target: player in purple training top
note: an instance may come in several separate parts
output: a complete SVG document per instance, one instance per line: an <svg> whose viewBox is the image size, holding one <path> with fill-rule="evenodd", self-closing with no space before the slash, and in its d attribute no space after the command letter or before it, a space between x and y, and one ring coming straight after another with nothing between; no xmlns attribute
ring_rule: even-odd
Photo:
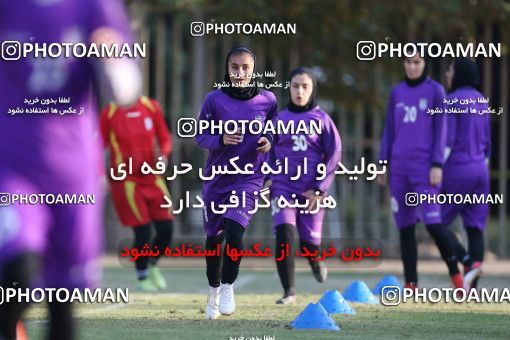
<svg viewBox="0 0 510 340"><path fill-rule="evenodd" d="M475 63L467 58L457 58L450 64L445 76L449 92L448 98L453 104L449 104L447 108L469 111L465 113L448 113L448 126L443 185L443 191L448 194L477 195L489 195L489 177L488 162L490 157L491 147L490 114L480 114L488 108L488 104L478 100L484 96L477 90L479 80L478 71ZM443 223L447 226L451 224L457 215L461 215L467 235L469 247L467 252L454 235L456 242L456 250L459 260L464 266L464 285L467 290L475 286L481 273L481 266L484 255L484 241L483 232L488 214L488 204L449 204L444 206L442 210Z"/></svg>
<svg viewBox="0 0 510 340"><path fill-rule="evenodd" d="M435 195L440 192L446 135L446 117L442 114L431 115L426 110L436 108L443 108L445 95L443 87L427 76L427 60L416 53L413 57L404 59L405 79L393 88L390 96L379 159L389 161L389 183L391 195L391 206L400 234L401 255L404 267L405 284L407 288L417 287L418 278L417 271L417 245L415 237L415 226L418 221L422 221L438 247L443 259L448 266L453 285L457 288L463 288L463 280L458 268L452 241L447 230L441 223L441 206L433 201L426 201L416 206L415 195L425 194ZM378 177L378 183L385 186L387 178L386 174Z"/></svg>
<svg viewBox="0 0 510 340"><path fill-rule="evenodd" d="M304 121L309 128L311 120L320 123L323 129L321 134L314 133L297 135L287 134L278 134L274 140L274 146L270 152L272 164L277 160L283 162L286 157L288 161L289 173L274 174L268 177L265 186L271 188L271 195L273 226L273 230L276 235L276 247L275 258L278 272L284 291L283 297L277 300L276 304L289 304L295 302L295 275L294 252L291 247L293 239L293 230L297 229L300 240L300 248L305 247L312 252L319 251L321 242L323 218L325 212L322 207L317 213L309 213L324 196L334 179L334 172L341 157L341 140L335 124L326 112L322 111L316 102L317 90L317 80L311 69L304 67L299 67L290 72L290 100L286 109L278 113L278 119L286 123L294 121L296 127L298 122ZM323 282L327 276L327 269L323 261L318 261L318 256L308 258L314 276L318 282ZM281 196L290 201L296 199L300 202L310 200L308 211L301 211L296 208L278 208L277 201ZM304 167L303 158L307 158L307 174L303 174L296 180L291 180L292 176L296 179L298 167ZM325 179L317 180L318 175L317 168L318 164L323 164L327 167ZM280 248L289 246L288 256L280 257Z"/></svg>
<svg viewBox="0 0 510 340"><path fill-rule="evenodd" d="M96 286L101 275L98 260L102 246L102 227L101 218L102 194L99 187L101 157L98 139L95 135L97 131L97 115L92 76L101 81L102 89L110 87L125 94L133 92L132 101L137 98L137 92L130 89L141 82L135 77L132 83L116 82L117 76L110 72L125 61L103 59L34 57L29 55L16 60L0 60L0 86L2 97L0 104L0 193L23 195L53 195L53 200L60 195L95 195L95 203L85 204L24 204L20 200L0 204L0 286L22 288L35 287L79 289ZM17 41L21 43L89 43L116 42L116 38L129 39L130 31L125 10L121 2L116 0L66 1L32 1L23 0L15 2L0 2L0 41ZM48 339L74 339L71 303L48 302L50 323ZM0 339L16 339L16 325L27 305L23 303L8 302L0 305ZM69 114L20 112L31 107L45 109L52 100L51 109L62 112L67 109ZM124 101L127 97L108 98ZM12 114L12 109L18 109L18 114ZM11 49L9 56L16 53Z"/></svg>
<svg viewBox="0 0 510 340"><path fill-rule="evenodd" d="M234 260L226 254L226 246L240 250L243 246L243 235L252 217L249 211L255 207L255 192L262 190L263 176L260 170L262 164L266 159L266 153L270 150L273 137L271 134L263 135L254 135L245 130L244 136L239 133L222 135L209 133L198 134L195 139L200 146L209 150L204 172L206 176L211 176L213 166L227 166L227 170L234 170L229 160L238 156L237 164L242 170L246 164L252 164L254 174L217 174L203 185L204 215L204 228L207 235L206 250L216 250L226 240L224 255L206 257L207 273L210 289L206 311L206 319L217 319L220 314L229 315L235 311L233 284L237 277L241 259ZM239 47L230 51L225 61L225 83L229 85L211 92L206 96L198 120L206 120L217 123L229 120L255 120L276 122L277 114L277 104L275 96L269 91L258 89L252 77L256 61L255 54L247 48ZM221 215L212 211L212 203L217 207L221 204L227 203L234 190L239 198L244 194L246 202L238 207L230 207Z"/></svg>

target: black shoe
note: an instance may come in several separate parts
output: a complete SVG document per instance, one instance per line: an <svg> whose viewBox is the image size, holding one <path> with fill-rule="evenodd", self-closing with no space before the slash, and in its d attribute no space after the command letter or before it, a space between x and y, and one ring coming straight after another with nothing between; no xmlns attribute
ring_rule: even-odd
<svg viewBox="0 0 510 340"><path fill-rule="evenodd" d="M310 265L312 270L312 272L316 280L320 283L324 282L327 278L327 272L328 274L327 268L324 262L322 261L310 261Z"/></svg>

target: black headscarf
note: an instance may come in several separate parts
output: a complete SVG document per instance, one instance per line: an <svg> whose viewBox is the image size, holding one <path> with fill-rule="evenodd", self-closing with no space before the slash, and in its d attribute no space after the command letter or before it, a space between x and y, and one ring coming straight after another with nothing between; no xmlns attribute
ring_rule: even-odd
<svg viewBox="0 0 510 340"><path fill-rule="evenodd" d="M415 79L411 79L406 76L408 75L405 75L405 81L409 87L414 87L419 85L427 78L428 74L428 69L429 59L427 54L426 54L422 56L419 56L424 59L424 61L425 65L422 73L419 77ZM422 41L418 41L413 44L416 44Z"/></svg>
<svg viewBox="0 0 510 340"><path fill-rule="evenodd" d="M469 86L477 89L479 84L479 80L478 71L476 64L471 60L462 56L461 58L457 58L453 60L454 66L454 73L452 81L452 86L451 91L455 91L457 89L461 87Z"/></svg>
<svg viewBox="0 0 510 340"><path fill-rule="evenodd" d="M222 91L229 95L231 97L240 100L248 100L254 97L259 94L259 89L257 86L254 78L251 79L249 86L243 87L234 87L230 79L229 69L228 65L230 57L233 55L244 53L248 53L253 58L254 62L254 73L255 71L256 61L256 57L253 51L245 47L238 47L231 50L228 54L226 58L225 65L225 70L224 81L230 86L226 87L222 87Z"/></svg>
<svg viewBox="0 0 510 340"><path fill-rule="evenodd" d="M300 74L306 74L311 78L312 82L312 92L308 101L306 105L302 106L298 106L293 103L291 95L289 98L289 102L286 108L290 111L297 113L309 111L314 108L317 104L316 100L317 96L317 79L315 75L311 69L307 67L298 67L291 71L289 78L289 82L291 82L293 77Z"/></svg>

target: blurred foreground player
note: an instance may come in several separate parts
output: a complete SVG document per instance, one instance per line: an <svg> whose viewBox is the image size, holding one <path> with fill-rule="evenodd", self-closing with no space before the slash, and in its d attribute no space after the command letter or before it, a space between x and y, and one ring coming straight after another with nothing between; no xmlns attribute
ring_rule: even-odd
<svg viewBox="0 0 510 340"><path fill-rule="evenodd" d="M477 90L479 82L479 77L476 63L466 58L456 58L449 66L445 76L449 93L448 98L452 103L449 108L469 111L465 113L449 113L448 118L448 129L444 170L443 191L447 194L476 195L489 195L489 175L488 162L490 157L491 145L490 113L481 113L488 108L488 104L478 100L484 96ZM468 237L468 253L452 233L456 246L457 256L464 266L464 285L466 289L475 287L481 272L484 255L484 239L483 234L489 210L488 204L475 203L471 204L448 204L443 207L442 212L443 223L448 227L459 214L462 218L464 227Z"/></svg>
<svg viewBox="0 0 510 340"><path fill-rule="evenodd" d="M463 288L463 278L459 271L452 241L449 232L441 223L441 206L434 202L424 202L417 204L408 198L413 193L420 194L436 195L440 193L446 136L446 116L442 114L431 115L427 109L443 108L445 95L443 87L427 76L427 60L417 54L404 60L405 79L393 88L389 100L379 159L389 161L389 183L391 195L391 207L400 235L401 256L403 263L406 288L414 288L418 285L417 262L417 244L415 236L415 224L421 220L437 246L448 268L452 283L455 288ZM378 177L378 183L385 186L387 179L386 174Z"/></svg>
<svg viewBox="0 0 510 340"><path fill-rule="evenodd" d="M306 122L306 126L310 126L311 121L320 122L323 130L321 134L316 133L295 135L287 134L275 135L274 146L270 152L271 158L270 162L288 160L289 174L283 173L269 176L264 186L271 187L271 201L272 205L273 231L276 235L275 259L280 280L284 290L284 296L277 300L276 304L289 304L295 302L295 268L294 251L291 246L294 236L294 228L299 233L300 247L304 247L313 253L319 253L322 235L322 227L325 210L321 207L317 212L313 212L318 204L326 194L334 179L334 172L341 158L341 141L337 128L327 113L321 110L316 101L317 91L317 80L311 69L304 67L299 67L290 72L290 100L286 109L278 113L278 119L286 123L294 121L296 127L300 121ZM314 276L318 282L324 282L327 276L327 269L324 262L317 259L321 256L307 257ZM306 212L295 208L279 208L277 202L280 197L290 200L294 200L293 195L302 202L308 199L309 205ZM298 167L303 166L303 160L307 158L307 174L302 176L297 180L290 179L297 176ZM317 169L318 164L326 164L326 176L322 181L317 181L318 174ZM285 249L289 245L288 256L280 256L281 250Z"/></svg>
<svg viewBox="0 0 510 340"><path fill-rule="evenodd" d="M156 230L156 234L150 248L159 250L158 256L149 258L142 256L136 259L135 264L138 280L135 288L140 291L151 292L166 289L167 285L166 280L155 265L166 247L170 244L172 233L172 223L173 217L170 209L159 207L165 202L164 196L171 198L164 180L160 175L150 173L145 175L141 172L143 163L147 163L152 169L156 169L156 159L166 164L172 148L170 135L160 106L156 100L141 96L132 107L120 107L116 104L112 103L102 110L100 121L101 132L105 146L109 147L111 168L116 172L120 163L131 164L133 171L121 180L115 180L109 176L112 199L118 215L123 225L132 228L134 233L134 247L140 250L146 245L151 244L151 222ZM159 149L159 156L156 149L155 140L157 138Z"/></svg>
<svg viewBox="0 0 510 340"><path fill-rule="evenodd" d="M22 204L18 202L0 206L0 286L18 288L38 287L71 289L97 286L100 279L100 265L98 261L102 246L102 230L101 215L102 197L99 187L99 173L100 145L94 135L97 130L97 114L93 92L93 76L103 95L112 95L124 105L133 103L140 88L139 70L136 61L123 59L47 58L29 55L16 60L0 60L0 86L2 93L0 104L0 192L14 194L95 195L95 204ZM58 43L79 41L84 43L121 42L131 39L127 17L122 2L113 0L69 1L34 1L0 2L0 41L14 40L22 43ZM68 303L49 302L49 326L48 339L75 339L72 316L72 306ZM24 303L4 302L0 307L0 339L16 339L16 324L28 306ZM27 100L55 99L54 109L62 111L72 106L78 111L83 110L82 114L7 114L13 108L27 109ZM59 98L69 98L69 102L60 102ZM132 75L129 83L122 77Z"/></svg>

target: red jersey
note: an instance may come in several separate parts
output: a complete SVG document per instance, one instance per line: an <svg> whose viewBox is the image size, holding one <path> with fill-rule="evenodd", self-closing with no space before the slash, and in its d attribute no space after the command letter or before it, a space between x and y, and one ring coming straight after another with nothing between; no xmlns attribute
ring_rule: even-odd
<svg viewBox="0 0 510 340"><path fill-rule="evenodd" d="M157 139L160 153L163 157L167 158L171 152L172 144L170 135L163 116L161 108L157 101L143 95L132 107L126 108L118 107L115 103L111 103L101 111L100 126L105 147L109 147L111 158L111 167L117 168L120 163L124 163L128 164L129 157L132 157L132 175L127 177L139 177L140 180L144 175L141 172L141 166L145 161L154 168L157 159L155 139Z"/></svg>

